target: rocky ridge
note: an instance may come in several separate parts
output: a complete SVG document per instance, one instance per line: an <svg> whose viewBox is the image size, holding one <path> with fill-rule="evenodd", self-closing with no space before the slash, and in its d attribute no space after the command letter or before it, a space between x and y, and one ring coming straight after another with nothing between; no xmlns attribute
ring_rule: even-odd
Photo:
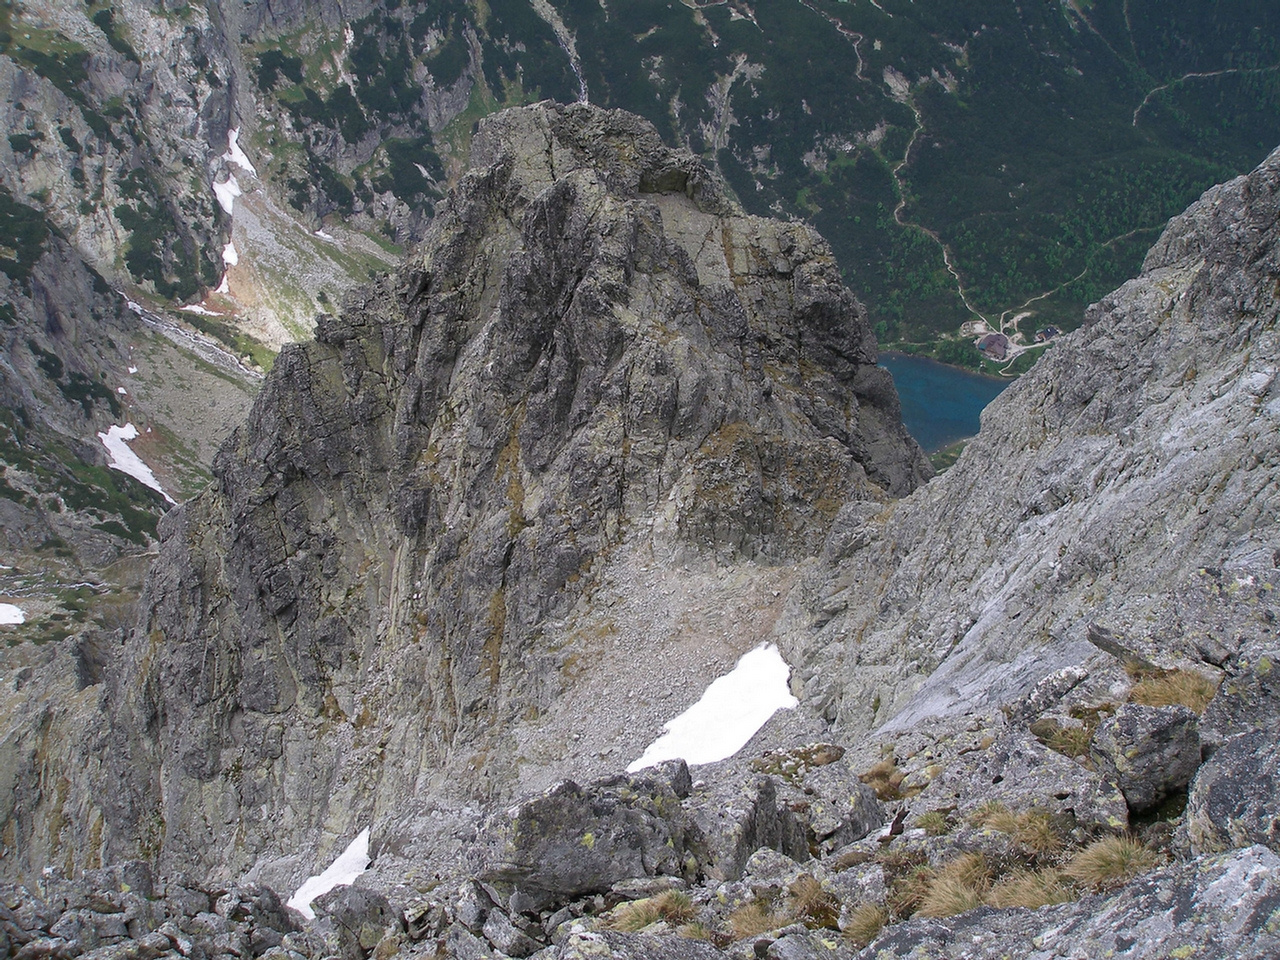
<svg viewBox="0 0 1280 960"><path fill-rule="evenodd" d="M215 488L167 516L140 623L108 682L118 789L104 801L104 850L118 856L141 838L162 862L230 878L254 866L263 880L295 880L338 839L372 818L388 847L426 845L411 797L452 805L505 798L526 758L513 746L526 728L568 736L583 720L559 715L561 693L619 626L600 624L601 584L639 558L674 571L738 570L747 583L806 556L844 502L901 496L928 475L928 465L901 425L889 375L874 366L876 344L823 242L806 226L745 217L692 157L664 148L653 129L626 114L545 104L485 120L475 138L476 169L464 177L406 268L352 297L339 316L320 319L315 343L283 350L249 418L215 460ZM655 702L632 740L664 720L668 704ZM550 771L564 763L564 753L540 761Z"/></svg>
<svg viewBox="0 0 1280 960"><path fill-rule="evenodd" d="M767 525L769 473L761 469L757 508L726 521L716 486L677 475L651 517L619 495L617 541L606 516L578 518L573 534L596 545L581 597L624 570L683 565L705 577L707 557L750 583L754 564L794 564L814 530L828 531L817 562L799 564L793 589L766 620L795 667L798 716L779 717L738 758L692 771L680 764L628 777L579 778L508 808L415 811L402 782L383 776L399 796L374 805L375 867L347 892L334 892L326 922L348 934L330 946L293 940L277 949L353 956L1069 956L1115 948L1135 955L1269 956L1279 889L1274 828L1277 154L1250 176L1213 191L1168 228L1141 276L1093 309L1088 324L986 413L983 433L951 472L890 504L879 490L904 489L912 480L863 466L865 500ZM110 749L144 774L105 816L123 834L147 807L147 769L166 774L166 819L143 852L211 867L207 853L176 833L199 815L214 824L245 802L276 802L244 757L307 759L303 747L252 714L290 674L242 665L290 654L244 624L307 622L309 578L247 576L237 582L223 571L254 570L255 511L269 504L282 541L293 517L356 516L361 552L335 535L326 552L372 570L374 516L401 537L451 515L472 550L499 527L506 568L555 575L537 532L558 529L545 484L566 451L575 462L589 459L556 425L571 422L580 385L549 420L513 374L524 365L555 385L553 356L515 351L504 324L515 288L535 308L565 287L555 256L522 261L521 239L549 233L586 240L574 224L601 218L631 160L608 125L587 107L524 112L511 140L548 144L498 161L465 182L429 251L466 250L467 282L423 287L432 255L325 322L318 342L282 362L298 382L312 384L285 412L272 412L290 393L278 378L219 464L220 492L174 516L152 590L151 620L132 640L118 676L144 679L120 700ZM396 459L438 439L367 447L376 477L361 474L350 446L302 441L377 420L381 389L425 355L455 358L448 387L485 369L487 388L463 403L442 387L416 395L413 413L449 406L457 418L441 426L488 451L490 469L465 472L486 454L451 455L453 512L431 498L442 459ZM726 218L695 169L670 173L670 154L637 151L671 193L629 195L633 228L623 235L695 236L700 217ZM397 368L397 340L358 336L375 310L424 292L423 330L433 317L460 318L456 303L489 304L492 319L449 350L433 343ZM606 281L626 272L603 233L540 342L558 344L557 356L590 343L591 319L623 302ZM533 702L550 716L526 673L496 695L464 668L449 679L508 725L533 724L515 705ZM634 278L664 281L727 276L733 289L763 290L787 273L770 263L742 286L713 246L689 257L673 280L637 259ZM493 245L443 243L445 230L482 220L496 191L527 192L519 222L479 234ZM201 634L180 599L193 593L227 628L197 651L165 652L159 637ZM815 456L804 425L828 411L797 403L773 432L796 457ZM313 730L339 741L355 679L331 687ZM699 412L766 409L765 390L699 394ZM857 387L857 349L831 349L820 321L810 344ZM421 739L379 740L360 753L359 731L384 721L377 710L348 726L361 763ZM533 599L503 597L504 634L522 653L534 649L518 616ZM485 428L514 394L537 435ZM352 762L330 802L357 809L364 788ZM541 610L544 640L588 611ZM206 691L236 689L244 709L223 718ZM163 729L158 745L188 779L162 766L140 730ZM318 794L276 807L286 830ZM306 571L315 561L296 547L275 569ZM302 496L327 475L354 493ZM786 378L771 375L767 397L794 401ZM497 252L512 250L502 284L489 280ZM49 921L27 923L24 944L48 939ZM485 729L456 713L458 743ZM591 419L610 405L603 389L583 413ZM400 416L395 436L412 440L416 424ZM202 554L183 543L232 539ZM397 498L376 485L408 477ZM483 761L502 773L498 740ZM576 141L573 123L604 124ZM460 858L429 857L452 842Z"/></svg>

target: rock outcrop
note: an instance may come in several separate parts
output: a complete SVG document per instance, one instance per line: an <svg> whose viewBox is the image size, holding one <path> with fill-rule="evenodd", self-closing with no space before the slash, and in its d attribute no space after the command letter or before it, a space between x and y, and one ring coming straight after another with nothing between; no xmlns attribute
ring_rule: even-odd
<svg viewBox="0 0 1280 960"><path fill-rule="evenodd" d="M886 724L901 732L926 716L950 715L1016 701L1057 669L1118 660L1089 641L1089 623L1105 624L1146 662L1221 665L1236 655L1247 638L1269 634L1267 593L1253 607L1242 599L1275 577L1280 530L1274 510L1280 461L1276 239L1280 231L1280 156L1274 154L1253 173L1212 190L1171 224L1147 257L1142 274L1090 308L1084 325L984 410L982 431L948 473L884 515L857 502L843 509L825 546L822 565L806 581L783 631L782 648L804 681L805 697L848 734Z"/></svg>
<svg viewBox="0 0 1280 960"><path fill-rule="evenodd" d="M109 845L132 842L158 801L161 830L151 838L161 860L232 876L258 863L270 878L295 878L330 847L368 821L407 815L418 797L502 798L515 782L518 730L554 710L572 662L588 653L599 584L640 553L670 568L766 571L809 555L843 504L902 496L930 472L901 424L891 380L875 364L875 341L824 244L807 226L744 217L694 158L664 148L653 129L626 114L546 104L490 117L475 136L475 167L438 213L426 242L401 271L352 297L339 316L320 319L316 342L283 351L248 420L217 457L215 488L166 517L142 621L119 662L111 700L125 787L106 799Z"/></svg>

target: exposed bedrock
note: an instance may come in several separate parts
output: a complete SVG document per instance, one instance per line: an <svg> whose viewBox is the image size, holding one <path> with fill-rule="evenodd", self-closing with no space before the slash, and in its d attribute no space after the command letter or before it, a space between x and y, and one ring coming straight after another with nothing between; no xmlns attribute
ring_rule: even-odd
<svg viewBox="0 0 1280 960"><path fill-rule="evenodd" d="M516 780L512 731L555 705L567 660L586 642L573 628L601 601L595 591L614 556L639 553L666 567L765 569L810 555L844 503L901 497L930 474L927 463L900 423L897 399L860 307L841 282L829 248L809 227L743 216L693 157L666 149L650 126L627 114L545 104L490 117L475 136L474 167L437 215L427 240L399 272L351 297L338 317L321 317L314 342L283 351L247 422L219 453L214 488L167 517L140 625L116 674L112 703L122 788L104 798L115 844L140 835L161 862L233 875L257 864L267 879L295 878L366 822L398 816L434 798L501 798Z"/></svg>

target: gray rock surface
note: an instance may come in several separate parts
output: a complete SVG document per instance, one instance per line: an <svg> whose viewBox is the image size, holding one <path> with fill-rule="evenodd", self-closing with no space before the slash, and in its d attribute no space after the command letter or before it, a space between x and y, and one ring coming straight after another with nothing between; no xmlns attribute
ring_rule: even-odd
<svg viewBox="0 0 1280 960"><path fill-rule="evenodd" d="M1037 911L980 909L946 920L913 920L892 927L858 955L861 960L1031 960L1064 960L1081 957L1121 956L1141 960L1181 956L1261 960L1280 952L1280 938L1272 921L1280 905L1280 858L1267 848L1254 846L1216 857L1205 858L1154 871L1110 897L1091 897L1073 904L1044 907Z"/></svg>
<svg viewBox="0 0 1280 960"><path fill-rule="evenodd" d="M1280 745L1272 728L1247 731L1227 740L1199 770L1189 792L1186 816L1186 827L1194 853L1208 853L1253 844L1263 844L1280 852Z"/></svg>
<svg viewBox="0 0 1280 960"><path fill-rule="evenodd" d="M874 365L875 341L823 242L809 228L740 215L695 159L666 149L651 127L626 114L545 104L488 118L474 138L478 168L466 176L404 271L362 292L317 328L317 342L283 351L248 420L218 456L214 489L167 517L141 623L121 658L114 722L131 784L107 809L112 837L136 837L144 808L163 795L160 860L234 873L260 862L263 879L294 883L328 847L422 795L500 799L512 788L519 730L550 710L597 638L580 634L607 564L637 549L671 563L771 566L809 553L842 502L904 494L928 474L927 463L901 426L890 378ZM608 703L558 729L561 751ZM237 841L215 841L233 823Z"/></svg>
<svg viewBox="0 0 1280 960"><path fill-rule="evenodd" d="M1088 830L1122 830L1129 824L1125 796L1104 776L1042 745L1024 732L1011 730L988 747L959 755L912 800L912 810L951 809L959 819L971 814L984 803L1001 803L1013 811L1036 809L1064 815Z"/></svg>
<svg viewBox="0 0 1280 960"><path fill-rule="evenodd" d="M804 228L741 218L701 169L625 116L543 105L490 121L475 143L487 166L466 177L413 262L320 323L317 342L284 353L250 420L218 458L216 487L167 519L143 622L114 659L81 650L90 680L80 717L85 780L26 793L7 845L32 823L75 822L47 842L71 866L136 850L214 878L152 886L118 871L4 891L3 935L29 957L96 951L224 956L399 952L490 957L496 948L560 955L822 955L859 897L908 914L903 887L976 850L1000 868L1057 867L1060 849L1124 827L1121 795L1033 735L1033 728L1128 717L1126 663L1211 666L1224 687L1204 719L1211 756L1184 829L1198 849L1272 837L1267 804L1244 792L1244 750L1272 726L1276 561L1277 300L1280 154L1250 176L1211 193L1164 234L1141 277L1113 295L988 413L984 433L945 477L894 503L925 471L895 422L864 324L820 243ZM462 849L479 850L474 825L532 769L551 770L579 739L636 728L595 761L616 767L672 705L641 702L637 650L625 650L635 673L606 671L628 641L652 629L660 589L682 600L702 592L695 626L731 616L719 601L748 585L769 609L737 643L775 633L794 662L802 719L768 727L746 756L689 772L675 768L559 789L517 805L493 833L502 854L455 895ZM1032 912L978 907L951 919L893 923L864 956L882 956L1268 955L1276 952L1277 856L1257 846L1158 867L1112 892ZM376 904L375 924L352 923L345 947L318 925L299 930L267 886L289 887L371 822L376 869L333 901ZM633 935L611 928L633 878L672 874L686 888L697 941L676 936L674 916ZM988 800L1048 807L1039 838L966 820ZM843 804L871 810L861 778L889 803L881 831L837 851ZM822 736L844 754L827 764L766 766ZM564 722L575 693L625 688ZM833 916L802 928L804 888ZM23 769L42 770L47 744L23 743ZM231 885L244 872L267 885Z"/></svg>
<svg viewBox="0 0 1280 960"><path fill-rule="evenodd" d="M734 776L732 765L712 781L695 790L686 805L707 846L701 869L708 877L718 880L737 880L751 855L764 846L797 860L808 859L808 831L805 821L779 800L777 780L769 776Z"/></svg>
<svg viewBox="0 0 1280 960"><path fill-rule="evenodd" d="M1152 707L1129 703L1120 707L1115 714L1102 720L1094 734L1089 748L1098 773L1118 786L1132 811L1141 812L1155 806L1171 793L1187 786L1200 766L1201 752L1197 715L1185 707Z"/></svg>
<svg viewBox="0 0 1280 960"><path fill-rule="evenodd" d="M497 848L480 872L481 878L495 885L503 896L502 904L517 913L542 910L588 894L603 893L620 880L663 875L692 878L698 872L701 838L665 779L638 774L594 782L585 788L566 780L540 796L520 803L514 810L497 816L487 832Z"/></svg>
<svg viewBox="0 0 1280 960"><path fill-rule="evenodd" d="M255 884L207 891L180 877L154 879L148 863L136 861L85 872L72 880L53 867L45 871L37 888L0 883L0 942L6 943L8 956L27 958L48 957L64 960L87 956L100 960L151 960L163 956L215 958L322 957L323 941L302 931L297 914L284 908L273 890Z"/></svg>
<svg viewBox="0 0 1280 960"><path fill-rule="evenodd" d="M571 935L563 945L550 949L543 955L549 960L585 960L589 958L608 957L618 960L712 960L724 955L707 943L672 935L630 935L608 932L584 932Z"/></svg>
<svg viewBox="0 0 1280 960"><path fill-rule="evenodd" d="M803 696L849 737L878 726L902 732L928 716L960 715L1022 699L1050 673L1113 662L1087 639L1089 623L1106 623L1118 636L1144 638L1135 653L1151 662L1205 661L1200 649L1235 641L1210 629L1219 619L1262 632L1276 601L1265 595L1248 611L1255 585L1274 579L1280 530L1273 510L1280 453L1279 336L1274 325L1280 202L1280 154L1272 154L1254 173L1213 189L1170 225L1145 260L1142 274L1089 308L1084 327L1069 335L983 412L984 429L953 468L887 512L852 503L837 517L821 560L798 588L779 630L781 645L803 685Z"/></svg>

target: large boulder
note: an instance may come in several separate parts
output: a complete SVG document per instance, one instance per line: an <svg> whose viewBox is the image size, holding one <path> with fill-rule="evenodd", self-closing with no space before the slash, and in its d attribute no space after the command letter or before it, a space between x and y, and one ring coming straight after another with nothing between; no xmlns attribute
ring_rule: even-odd
<svg viewBox="0 0 1280 960"><path fill-rule="evenodd" d="M1229 848L1259 843L1280 851L1280 747L1275 729L1254 729L1231 738L1201 767L1190 789L1186 814L1186 829L1195 853L1217 852Z"/></svg>
<svg viewBox="0 0 1280 960"><path fill-rule="evenodd" d="M917 815L930 810L947 809L962 819L985 803L998 802L1015 811L1038 809L1069 816L1074 822L1088 829L1122 829L1128 826L1128 812L1124 799L1110 781L1044 745L1023 730L1007 730L992 743L956 754L910 804Z"/></svg>
<svg viewBox="0 0 1280 960"><path fill-rule="evenodd" d="M621 879L664 875L692 878L699 869L700 834L683 809L672 784L688 784L688 770L681 761L670 778L655 770L633 775L618 775L582 786L568 779L498 816L487 826L492 850L480 876L504 895L507 907L514 913L540 910L588 894L604 892Z"/></svg>
<svg viewBox="0 0 1280 960"><path fill-rule="evenodd" d="M1176 706L1155 707L1126 703L1099 724L1091 742L1090 751L1099 773L1119 787L1132 811L1139 812L1155 807L1168 795L1187 786L1200 764L1200 743L1197 715L1186 707Z"/></svg>
<svg viewBox="0 0 1280 960"><path fill-rule="evenodd" d="M741 876L749 858L762 847L771 848L797 860L809 858L808 833L805 821L779 798L778 781L770 775L754 775L743 780L731 775L724 775L698 785L686 805L705 842L704 873L715 880L735 880ZM725 774L734 768L730 765L723 769Z"/></svg>

